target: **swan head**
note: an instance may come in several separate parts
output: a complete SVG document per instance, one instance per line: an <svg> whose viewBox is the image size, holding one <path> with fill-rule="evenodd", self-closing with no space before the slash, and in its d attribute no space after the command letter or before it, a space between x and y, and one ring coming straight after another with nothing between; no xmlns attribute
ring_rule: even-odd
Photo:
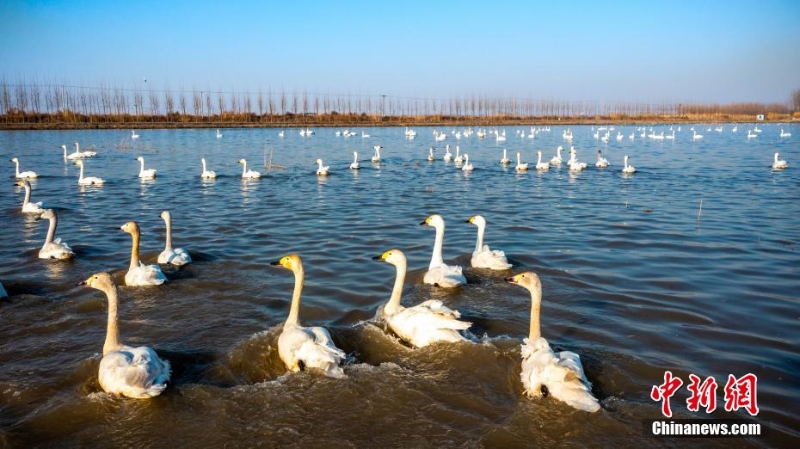
<svg viewBox="0 0 800 449"><path fill-rule="evenodd" d="M372 147L377 151L383 148L383 147L379 145L376 145Z"/></svg>
<svg viewBox="0 0 800 449"><path fill-rule="evenodd" d="M144 162L144 158L141 156L140 156L136 158L137 161Z"/></svg>
<svg viewBox="0 0 800 449"><path fill-rule="evenodd" d="M244 159L239 159L237 162L237 163L242 164L246 163L246 160Z"/></svg>
<svg viewBox="0 0 800 449"><path fill-rule="evenodd" d="M321 166L323 162L322 161L322 160L318 158L316 161L316 165L317 164Z"/></svg>
<svg viewBox="0 0 800 449"><path fill-rule="evenodd" d="M123 231L133 235L137 235L140 233L140 229L138 225L135 221L129 221L122 225L119 229Z"/></svg>
<svg viewBox="0 0 800 449"><path fill-rule="evenodd" d="M66 151L67 149L66 144L63 144L62 143L61 148Z"/></svg>
<svg viewBox="0 0 800 449"><path fill-rule="evenodd" d="M16 163L20 162L18 160L18 158L14 157L15 158L11 158L10 161Z"/></svg>
<svg viewBox="0 0 800 449"><path fill-rule="evenodd" d="M433 214L420 223L420 225L423 225L437 227L442 227L444 226L444 222L443 218L439 215L437 214Z"/></svg>
<svg viewBox="0 0 800 449"><path fill-rule="evenodd" d="M300 257L296 254L291 254L281 258L277 261L271 262L271 265L276 266L280 266L294 271L298 269L302 269L302 262Z"/></svg>
<svg viewBox="0 0 800 449"><path fill-rule="evenodd" d="M486 221L484 217L480 215L476 215L471 217L465 222L475 225L479 227L485 226L487 222Z"/></svg>
<svg viewBox="0 0 800 449"><path fill-rule="evenodd" d="M77 165L83 166L84 164L83 160L79 159L74 163Z"/></svg>
<svg viewBox="0 0 800 449"><path fill-rule="evenodd" d="M77 285L82 286L94 288L100 290L106 290L114 287L115 285L114 281L112 277L109 273L105 272L100 272L95 274L94 274L85 280L78 283Z"/></svg>
<svg viewBox="0 0 800 449"><path fill-rule="evenodd" d="M393 265L397 265L400 263L406 263L406 258L404 254L401 250L397 249L391 249L386 251L379 256L373 257L373 260L384 261Z"/></svg>
<svg viewBox="0 0 800 449"><path fill-rule="evenodd" d="M524 272L504 279L506 282L522 286L530 291L541 290L541 282L539 277L536 273L532 272Z"/></svg>
<svg viewBox="0 0 800 449"><path fill-rule="evenodd" d="M36 216L36 220L47 219L55 219L56 215L53 209L46 209L45 211L41 213L37 218Z"/></svg>
<svg viewBox="0 0 800 449"><path fill-rule="evenodd" d="M24 187L30 188L30 183L26 180L23 179L15 182L15 186ZM776 157L777 159L777 156Z"/></svg>
<svg viewBox="0 0 800 449"><path fill-rule="evenodd" d="M163 210L159 216L159 217L165 220L171 220L171 213L167 210Z"/></svg>

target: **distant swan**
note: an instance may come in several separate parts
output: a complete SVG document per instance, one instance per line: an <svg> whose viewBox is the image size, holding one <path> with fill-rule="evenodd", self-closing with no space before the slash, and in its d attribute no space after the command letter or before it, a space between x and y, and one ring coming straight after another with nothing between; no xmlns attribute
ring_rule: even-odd
<svg viewBox="0 0 800 449"><path fill-rule="evenodd" d="M358 160L358 154L357 152L353 152L354 156L354 160L353 161L350 165L349 168L353 170L358 170L360 167Z"/></svg>
<svg viewBox="0 0 800 449"><path fill-rule="evenodd" d="M434 148L431 146L429 149L429 154L427 158L428 161L435 161Z"/></svg>
<svg viewBox="0 0 800 449"><path fill-rule="evenodd" d="M464 159L462 155L460 155L460 149L458 145L456 147L456 155L454 159L454 163L458 165L463 163Z"/></svg>
<svg viewBox="0 0 800 449"><path fill-rule="evenodd" d="M134 140L139 138L139 136L140 135L136 134L135 130L131 130L131 138L134 139Z"/></svg>
<svg viewBox="0 0 800 449"><path fill-rule="evenodd" d="M541 282L538 276L532 272L526 272L504 279L508 282L519 285L530 291L532 303L529 337L525 339L521 348L522 362L521 379L526 395L539 398L543 395L542 388L546 387L548 394L554 398L580 410L591 412L600 411L600 406L597 400L591 393L591 384L587 379L578 354L568 351L554 353L546 339L541 336L540 323L540 315L542 295Z"/></svg>
<svg viewBox="0 0 800 449"><path fill-rule="evenodd" d="M507 157L507 152L505 148L503 151L503 157L500 159L500 163L503 165L507 165L510 163L510 159L508 158Z"/></svg>
<svg viewBox="0 0 800 449"><path fill-rule="evenodd" d="M319 176L325 176L329 175L329 166L323 166L323 162L321 159L317 159L316 162L318 165L318 169L317 167L316 174Z"/></svg>
<svg viewBox="0 0 800 449"><path fill-rule="evenodd" d="M299 323L299 314L301 295L304 283L304 271L301 259L298 255L292 254L270 264L290 269L295 275L295 283L289 315L278 339L278 351L280 357L290 371L296 372L309 368L319 369L326 375L330 377L344 377L344 372L339 365L345 360L345 353L335 346L328 331L322 327L302 327Z"/></svg>
<svg viewBox="0 0 800 449"><path fill-rule="evenodd" d="M168 361L160 359L154 350L145 346L135 348L123 345L120 341L118 325L118 292L117 287L109 273L102 272L93 275L78 285L94 288L106 294L108 305L108 318L106 339L103 348L103 357L100 363L98 377L99 382L104 391L132 398L143 399L155 397L162 393L170 377L170 365Z"/></svg>
<svg viewBox="0 0 800 449"><path fill-rule="evenodd" d="M87 158L94 157L98 154L97 153L93 151L85 151L81 152L79 142L74 142L75 150L75 152L70 156L74 156L76 158Z"/></svg>
<svg viewBox="0 0 800 449"><path fill-rule="evenodd" d="M630 174L635 173L636 169L632 165L628 165L629 156L625 154L624 159L624 167L622 170L623 173Z"/></svg>
<svg viewBox="0 0 800 449"><path fill-rule="evenodd" d="M453 342L468 341L458 331L465 330L471 326L470 322L459 321L460 313L447 307L439 300L429 300L415 306L405 308L400 304L407 268L407 259L399 249L392 249L372 259L386 262L395 266L397 273L395 282L390 299L378 312L378 318L385 322L391 330L403 340L418 348L424 347L436 342Z"/></svg>
<svg viewBox="0 0 800 449"><path fill-rule="evenodd" d="M558 147L557 148L557 155L553 157L550 161L551 165L560 165L563 161L561 155L563 148L564 147L560 146Z"/></svg>
<svg viewBox="0 0 800 449"><path fill-rule="evenodd" d="M83 160L77 160L76 163L80 168L79 173L79 177L78 184L82 186L99 185L104 185L104 179L97 177L84 177L84 166L85 164Z"/></svg>
<svg viewBox="0 0 800 449"><path fill-rule="evenodd" d="M10 161L15 163L16 167L16 179L34 179L38 177L36 173L32 171L28 171L20 172L19 169L19 159L15 157L10 159Z"/></svg>
<svg viewBox="0 0 800 449"><path fill-rule="evenodd" d="M383 147L379 145L372 146L374 147L375 152L374 156L371 159L372 162L376 162L376 163L381 161L380 151Z"/></svg>
<svg viewBox="0 0 800 449"><path fill-rule="evenodd" d="M75 254L68 245L59 238L55 238L55 233L57 228L58 220L56 213L53 209L46 209L36 220L45 219L49 219L49 227L45 242L38 254L39 259L69 259L73 258Z"/></svg>
<svg viewBox="0 0 800 449"><path fill-rule="evenodd" d="M245 159L240 159L236 162L244 165L243 166L242 179L258 179L262 176L259 172L252 170L247 170L247 163Z"/></svg>
<svg viewBox="0 0 800 449"><path fill-rule="evenodd" d="M779 152L774 153L774 162L772 166L773 169L775 170L788 168L788 164L786 160L780 160L779 157Z"/></svg>
<svg viewBox="0 0 800 449"><path fill-rule="evenodd" d="M478 227L476 244L471 257L471 265L475 268L486 268L496 270L505 270L511 268L503 251L499 250L491 250L488 245L484 245L484 235L487 222L482 215L476 215L465 221Z"/></svg>
<svg viewBox="0 0 800 449"><path fill-rule="evenodd" d="M549 170L550 164L547 162L543 162L542 159L542 153L541 151L537 151L538 158L536 166L535 165L536 170Z"/></svg>
<svg viewBox="0 0 800 449"><path fill-rule="evenodd" d="M571 156L569 161L567 163L570 171L575 172L582 171L587 167L587 163L577 161L577 152L573 147L570 151Z"/></svg>
<svg viewBox="0 0 800 449"><path fill-rule="evenodd" d="M450 151L450 144L446 145L446 152L442 159L447 162L448 162L452 161L453 157L453 155Z"/></svg>
<svg viewBox="0 0 800 449"><path fill-rule="evenodd" d="M461 168L463 172L470 172L474 170L474 169L473 165L469 163L469 157L466 153L463 155L464 159L464 164Z"/></svg>
<svg viewBox="0 0 800 449"><path fill-rule="evenodd" d="M216 132L216 138L218 139L223 137L223 135L220 131L220 129L217 129Z"/></svg>
<svg viewBox="0 0 800 449"><path fill-rule="evenodd" d="M192 262L190 255L187 251L182 248L172 248L172 227L171 212L164 210L159 216L165 221L166 227L166 239L165 248L159 255L157 261L161 264L166 264L168 263L177 266L181 266Z"/></svg>
<svg viewBox="0 0 800 449"><path fill-rule="evenodd" d="M434 226L436 232L435 237L435 241L429 268L422 281L426 284L431 284L446 288L455 287L462 284L466 284L466 279L462 273L462 267L458 266L449 266L444 263L442 254L445 225L443 218L438 213L430 216L419 225Z"/></svg>
<svg viewBox="0 0 800 449"><path fill-rule="evenodd" d="M211 180L216 179L216 173L213 171L207 170L206 162L205 158L201 158L202 167L203 169L201 175L201 179L206 180Z"/></svg>
<svg viewBox="0 0 800 449"><path fill-rule="evenodd" d="M782 128L780 131L780 137L782 138L791 137L792 134L789 132L785 132Z"/></svg>
<svg viewBox="0 0 800 449"><path fill-rule="evenodd" d="M521 160L521 152L517 152L517 163L514 169L518 172L524 172L528 170L528 163L522 163Z"/></svg>
<svg viewBox="0 0 800 449"><path fill-rule="evenodd" d="M119 229L132 235L131 260L128 271L125 276L126 285L131 286L140 286L161 285L167 280L165 276L158 265L144 265L139 259L140 228L137 223L133 221L128 221Z"/></svg>
<svg viewBox="0 0 800 449"><path fill-rule="evenodd" d="M606 158L602 156L602 154L601 150L597 150L597 158L596 167L601 168L605 168L609 166L609 162Z"/></svg>
<svg viewBox="0 0 800 449"><path fill-rule="evenodd" d="M138 176L143 179L156 179L156 169L144 169L144 158L140 155L136 160L140 162L140 172Z"/></svg>
<svg viewBox="0 0 800 449"><path fill-rule="evenodd" d="M32 214L40 214L44 212L43 205L42 201L34 203L30 201L31 193L31 185L26 179L22 179L17 181L15 185L25 188L25 194L22 207L22 212Z"/></svg>

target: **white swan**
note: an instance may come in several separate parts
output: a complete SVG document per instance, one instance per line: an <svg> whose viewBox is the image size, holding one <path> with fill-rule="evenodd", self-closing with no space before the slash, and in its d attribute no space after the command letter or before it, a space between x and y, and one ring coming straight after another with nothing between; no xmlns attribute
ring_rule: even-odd
<svg viewBox="0 0 800 449"><path fill-rule="evenodd" d="M291 254L271 263L273 265L288 268L294 273L295 283L289 315L278 339L278 351L280 357L290 371L297 372L306 368L320 369L326 375L332 377L345 377L340 364L345 360L345 353L335 346L328 331L322 327L302 327L299 323L299 314L300 302L304 281L304 271L301 259L297 254Z"/></svg>
<svg viewBox="0 0 800 449"><path fill-rule="evenodd" d="M357 152L353 152L354 156L354 160L353 161L350 165L349 168L353 170L358 170L360 167L358 160L358 154Z"/></svg>
<svg viewBox="0 0 800 449"><path fill-rule="evenodd" d="M780 133L780 137L782 138L791 137L792 134L789 132L785 132L781 127Z"/></svg>
<svg viewBox="0 0 800 449"><path fill-rule="evenodd" d="M779 157L779 152L774 153L774 161L772 167L775 170L788 168L788 164L786 160L780 160Z"/></svg>
<svg viewBox="0 0 800 449"><path fill-rule="evenodd" d="M574 172L578 172L583 170L587 167L587 163L577 161L577 152L573 147L570 151L571 156L570 159L567 163L570 171Z"/></svg>
<svg viewBox="0 0 800 449"><path fill-rule="evenodd" d="M484 235L487 222L483 216L476 215L469 218L466 222L474 225L478 228L476 245L471 258L471 265L475 268L486 268L496 270L505 270L511 268L512 265L508 262L504 252L501 250L491 250L488 245L484 245Z"/></svg>
<svg viewBox="0 0 800 449"><path fill-rule="evenodd" d="M213 171L207 170L206 162L205 158L201 158L202 168L201 179L206 180L211 180L216 179L216 173Z"/></svg>
<svg viewBox="0 0 800 449"><path fill-rule="evenodd" d="M192 262L190 254L184 248L172 248L172 227L171 212L164 210L159 216L165 221L166 227L166 239L165 248L159 255L157 260L159 264L166 264L168 263L177 266L185 265Z"/></svg>
<svg viewBox="0 0 800 449"><path fill-rule="evenodd" d="M557 155L553 157L550 161L551 165L560 165L563 161L561 155L562 150L563 152L563 148L564 147L561 146L557 147Z"/></svg>
<svg viewBox="0 0 800 449"><path fill-rule="evenodd" d="M36 214L40 214L44 212L43 205L42 201L34 203L30 201L31 193L31 186L29 182L25 179L21 179L16 182L15 185L25 188L25 194L21 211L24 213Z"/></svg>
<svg viewBox="0 0 800 449"><path fill-rule="evenodd" d="M373 257L374 260L384 261L396 267L397 275L390 299L377 313L378 318L386 323L391 330L403 340L417 348L424 347L436 342L453 342L468 341L458 331L465 330L471 326L471 322L459 321L460 313L447 307L439 300L429 300L415 306L405 308L400 304L407 268L407 261L405 256L399 249L392 249L385 252L380 256Z"/></svg>
<svg viewBox="0 0 800 449"><path fill-rule="evenodd" d="M246 160L242 158L237 161L237 163L243 164L242 180L243 179L258 179L262 176L259 172L252 170L247 170L247 164Z"/></svg>
<svg viewBox="0 0 800 449"><path fill-rule="evenodd" d="M608 161L605 157L602 156L602 154L601 150L597 150L597 158L596 167L601 168L605 168L609 166L610 165Z"/></svg>
<svg viewBox="0 0 800 449"><path fill-rule="evenodd" d="M217 129L216 132L216 138L218 139L223 137L223 135L220 131L220 129Z"/></svg>
<svg viewBox="0 0 800 449"><path fill-rule="evenodd" d="M518 172L524 172L528 170L528 163L522 163L521 160L521 152L517 152L517 163L514 169Z"/></svg>
<svg viewBox="0 0 800 449"><path fill-rule="evenodd" d="M131 138L134 139L134 140L139 138L139 136L140 135L136 134L135 130L131 130Z"/></svg>
<svg viewBox="0 0 800 449"><path fill-rule="evenodd" d="M61 147L63 151L63 155L65 162L68 160L74 160L82 158L82 155L78 152L68 154L67 151L67 146L64 144L62 144Z"/></svg>
<svg viewBox="0 0 800 449"><path fill-rule="evenodd" d="M454 163L458 165L463 163L464 159L462 155L460 155L460 148L457 144L456 149L456 155L454 159Z"/></svg>
<svg viewBox="0 0 800 449"><path fill-rule="evenodd" d="M507 157L507 152L505 148L503 151L503 157L500 159L500 163L503 165L507 165L510 163L510 159L508 158Z"/></svg>
<svg viewBox="0 0 800 449"><path fill-rule="evenodd" d="M10 159L10 161L15 163L16 167L16 179L34 179L38 177L36 173L32 171L28 171L20 172L19 169L19 159L15 157Z"/></svg>
<svg viewBox="0 0 800 449"><path fill-rule="evenodd" d="M325 176L329 175L329 166L323 166L323 162L321 159L317 159L316 162L318 165L318 169L317 167L316 174L319 176Z"/></svg>
<svg viewBox="0 0 800 449"><path fill-rule="evenodd" d="M635 173L636 169L632 165L628 165L629 156L625 154L624 159L624 168L622 169L622 173L630 174Z"/></svg>
<svg viewBox="0 0 800 449"><path fill-rule="evenodd" d="M136 160L140 162L140 171L138 176L143 179L156 179L156 169L144 169L144 158L140 155Z"/></svg>
<svg viewBox="0 0 800 449"><path fill-rule="evenodd" d="M435 161L434 148L431 146L429 149L429 154L427 158L428 161Z"/></svg>
<svg viewBox="0 0 800 449"><path fill-rule="evenodd" d="M545 170L549 170L550 164L547 162L543 162L542 159L542 153L541 151L537 151L538 158L537 163L535 167L538 170L544 171Z"/></svg>
<svg viewBox="0 0 800 449"><path fill-rule="evenodd" d="M278 133L278 137L282 138L286 135L285 134L283 130Z"/></svg>
<svg viewBox="0 0 800 449"><path fill-rule="evenodd" d="M99 382L104 391L132 398L143 399L155 397L162 393L170 377L170 365L168 361L160 359L154 350L146 346L136 347L125 346L120 341L118 326L118 292L117 287L109 273L102 272L93 275L78 285L94 288L106 294L108 305L108 318L106 338L103 348L103 358L100 363L98 375Z"/></svg>
<svg viewBox="0 0 800 449"><path fill-rule="evenodd" d="M79 171L79 177L78 184L82 186L99 185L103 185L105 181L101 178L97 177L84 177L84 166L85 164L83 160L77 160L76 163L80 168Z"/></svg>
<svg viewBox="0 0 800 449"><path fill-rule="evenodd" d="M543 395L542 387L546 387L549 395L577 409L589 412L595 412L601 409L597 400L591 393L591 384L586 377L578 354L569 351L553 352L547 340L541 336L540 323L540 315L542 295L541 282L538 276L532 272L526 272L504 279L508 282L519 285L530 291L532 303L529 335L521 347L522 363L521 380L527 396L539 398Z"/></svg>
<svg viewBox="0 0 800 449"><path fill-rule="evenodd" d="M422 281L426 284L431 284L446 288L455 287L462 284L466 284L466 279L462 273L462 266L449 266L444 263L442 254L445 225L443 218L439 214L434 214L425 219L420 225L434 226L436 232L435 237L435 241L429 268Z"/></svg>
<svg viewBox="0 0 800 449"><path fill-rule="evenodd" d="M703 135L697 134L695 130L693 129L692 128L693 136L693 140L699 140L703 138Z"/></svg>
<svg viewBox="0 0 800 449"><path fill-rule="evenodd" d="M49 219L49 227L44 245L39 251L38 256L41 259L72 259L75 255L66 242L62 242L60 238L55 238L55 234L58 220L56 213L53 209L46 209L36 220L45 219Z"/></svg>
<svg viewBox="0 0 800 449"><path fill-rule="evenodd" d="M444 156L443 155L443 159L445 162L449 162L453 160L453 155L450 151L450 144L446 145L446 152Z"/></svg>
<svg viewBox="0 0 800 449"><path fill-rule="evenodd" d="M158 265L144 265L139 259L140 228L137 223L133 221L129 221L120 227L121 230L132 235L131 261L125 277L126 286L140 286L161 285L167 280L165 276Z"/></svg>
<svg viewBox="0 0 800 449"><path fill-rule="evenodd" d="M81 152L80 149L79 142L74 142L75 150L75 152L70 156L74 156L76 158L85 158L94 157L98 154L97 153L93 151L85 151Z"/></svg>
<svg viewBox="0 0 800 449"><path fill-rule="evenodd" d="M473 165L469 163L469 157L466 153L463 155L464 159L464 164L461 169L464 172L470 172L474 170L474 169Z"/></svg>
<svg viewBox="0 0 800 449"><path fill-rule="evenodd" d="M379 145L372 146L374 147L375 152L374 156L371 159L371 161L376 163L381 161L380 151L383 147Z"/></svg>

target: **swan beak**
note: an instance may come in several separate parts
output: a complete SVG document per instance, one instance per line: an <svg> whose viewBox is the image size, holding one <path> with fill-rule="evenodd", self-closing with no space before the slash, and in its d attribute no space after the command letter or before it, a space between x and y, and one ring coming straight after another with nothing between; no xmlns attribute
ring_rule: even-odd
<svg viewBox="0 0 800 449"><path fill-rule="evenodd" d="M371 259L378 261L384 261L390 256L391 252L392 251L386 251L379 256L372 257L374 258Z"/></svg>
<svg viewBox="0 0 800 449"><path fill-rule="evenodd" d="M517 278L519 277L517 276L510 276L512 277L508 277L504 278L504 281L510 283L514 284L518 284Z"/></svg>
<svg viewBox="0 0 800 449"><path fill-rule="evenodd" d="M427 218L419 224L422 225L428 225L431 219L431 217L429 217Z"/></svg>
<svg viewBox="0 0 800 449"><path fill-rule="evenodd" d="M383 255L379 255L381 256L376 256L372 257L372 260L378 261L382 261L383 259Z"/></svg>
<svg viewBox="0 0 800 449"><path fill-rule="evenodd" d="M281 264L280 260L276 260L278 261L274 261L270 263L270 265L275 266L280 266Z"/></svg>
<svg viewBox="0 0 800 449"><path fill-rule="evenodd" d="M474 222L474 218L476 217L470 217L469 219L464 222L467 223L472 224Z"/></svg>

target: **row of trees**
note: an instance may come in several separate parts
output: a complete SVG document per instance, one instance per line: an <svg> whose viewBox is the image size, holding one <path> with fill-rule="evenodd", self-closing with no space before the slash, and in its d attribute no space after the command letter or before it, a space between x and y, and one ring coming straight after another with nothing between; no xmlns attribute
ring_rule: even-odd
<svg viewBox="0 0 800 449"><path fill-rule="evenodd" d="M766 114L787 114L794 110L800 110L800 89L794 93L789 105L750 103L721 105L573 102L538 99L499 98L476 95L444 99L404 97L384 95L336 95L323 93L274 91L241 92L194 88L173 90L168 86L158 88L146 83L132 88L115 85L85 86L30 81L10 83L3 78L0 82L0 123L88 123L169 122L284 122L289 119L314 117L322 121L336 121L337 116L343 121L386 121L387 117L402 118L515 118L536 117L553 119L591 117L651 117L674 116L712 117Z"/></svg>

